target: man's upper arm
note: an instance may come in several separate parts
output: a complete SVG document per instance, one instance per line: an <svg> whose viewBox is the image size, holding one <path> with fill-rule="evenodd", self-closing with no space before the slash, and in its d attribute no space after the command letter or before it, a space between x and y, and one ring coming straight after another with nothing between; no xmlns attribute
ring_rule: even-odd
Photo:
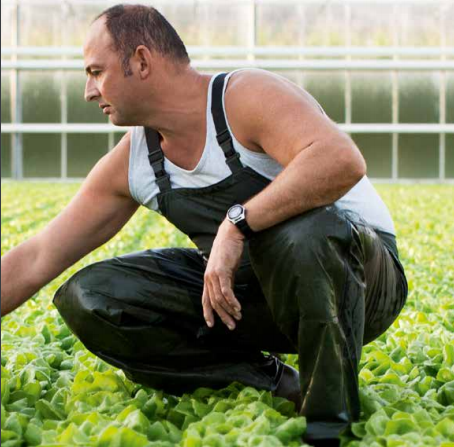
<svg viewBox="0 0 454 447"><path fill-rule="evenodd" d="M287 166L301 151L316 146L325 149L319 153L320 161L332 159L334 152L337 159L349 158L362 164L363 160L359 151L349 136L339 129L337 125L328 117L322 113L318 104L311 95L299 87L282 77L262 70L245 70L235 74L229 82L225 101L227 114L232 128L237 138L245 147L258 151L265 152L272 157L282 165Z"/></svg>
<svg viewBox="0 0 454 447"><path fill-rule="evenodd" d="M128 175L130 137L128 133L120 142L115 149L103 157L92 170L77 193L66 208L35 238L38 248L37 261L45 276L54 277L87 254L113 237L127 222L137 210L138 205L129 194Z"/></svg>

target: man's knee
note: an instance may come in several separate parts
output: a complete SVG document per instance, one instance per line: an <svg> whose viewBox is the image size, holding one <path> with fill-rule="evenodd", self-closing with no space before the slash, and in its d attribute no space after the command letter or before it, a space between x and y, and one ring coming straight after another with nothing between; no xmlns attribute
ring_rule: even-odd
<svg viewBox="0 0 454 447"><path fill-rule="evenodd" d="M99 352L109 356L125 359L143 360L149 362L153 356L166 355L182 342L182 333L171 321L165 308L159 304L167 301L157 294L157 290L164 292L161 285L155 284L149 278L142 275L138 277L124 267L118 259L114 258L85 267L59 288L53 301L68 326L80 339L88 349L95 353Z"/></svg>
<svg viewBox="0 0 454 447"><path fill-rule="evenodd" d="M106 340L110 346L114 341L121 350L132 348L128 342L118 334L113 335L111 329L109 336L106 331L106 327L115 323L113 316L118 313L115 309L116 305L111 297L98 287L105 275L105 267L97 263L82 269L65 282L57 291L53 299L53 303L68 326L77 337L91 350L106 348ZM107 313L111 313L111 318L107 318Z"/></svg>
<svg viewBox="0 0 454 447"><path fill-rule="evenodd" d="M58 289L53 299L53 303L62 315L67 312L70 303L74 304L78 303L80 299L84 294L84 290L87 288L86 283L89 277L88 273L91 269L92 266L87 266L73 275L62 285Z"/></svg>
<svg viewBox="0 0 454 447"><path fill-rule="evenodd" d="M54 297L53 302L63 317L68 316L72 313L77 313L81 311L85 313L95 310L100 301L91 300L91 295L98 292L97 284L101 284L104 277L105 279L105 267L100 263L96 263L85 267L77 272L62 285L57 291Z"/></svg>

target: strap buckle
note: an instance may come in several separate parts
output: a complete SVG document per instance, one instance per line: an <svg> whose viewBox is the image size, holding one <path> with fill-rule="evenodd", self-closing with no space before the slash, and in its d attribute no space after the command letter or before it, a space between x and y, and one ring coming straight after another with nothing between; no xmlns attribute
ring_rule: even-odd
<svg viewBox="0 0 454 447"><path fill-rule="evenodd" d="M232 140L229 130L226 127L226 129L219 133L216 137L219 145L223 146L222 145L229 140Z"/></svg>
<svg viewBox="0 0 454 447"><path fill-rule="evenodd" d="M168 175L164 169L163 163L159 161L157 162L152 163L152 167L155 174L155 177L158 179Z"/></svg>
<svg viewBox="0 0 454 447"><path fill-rule="evenodd" d="M157 163L158 162L162 162L163 160L162 151L158 149L150 152L149 151L148 157L150 164L153 165Z"/></svg>
<svg viewBox="0 0 454 447"><path fill-rule="evenodd" d="M232 162L240 159L240 154L236 151L230 154L231 155L226 156L226 163L229 164Z"/></svg>

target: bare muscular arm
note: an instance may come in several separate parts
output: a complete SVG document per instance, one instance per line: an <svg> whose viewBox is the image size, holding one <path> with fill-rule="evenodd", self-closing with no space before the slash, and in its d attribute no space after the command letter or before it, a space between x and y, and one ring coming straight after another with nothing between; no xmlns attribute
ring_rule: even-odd
<svg viewBox="0 0 454 447"><path fill-rule="evenodd" d="M366 174L366 165L360 152L349 136L340 130L332 120L322 114L318 106L309 94L283 78L259 70L252 70L238 73L231 78L230 92L226 97L226 108L233 131L245 147L261 152L265 152L280 163L285 168L265 190L247 202L246 206L248 223L253 230L260 231L308 210L334 202L350 190Z"/></svg>
<svg viewBox="0 0 454 447"><path fill-rule="evenodd" d="M130 138L128 133L120 142L115 149L101 159L89 174L79 191L64 210L39 233L10 251L1 260L1 316L6 315L21 305L39 290L80 259L112 238L127 222L139 207L129 194L128 179L128 162Z"/></svg>

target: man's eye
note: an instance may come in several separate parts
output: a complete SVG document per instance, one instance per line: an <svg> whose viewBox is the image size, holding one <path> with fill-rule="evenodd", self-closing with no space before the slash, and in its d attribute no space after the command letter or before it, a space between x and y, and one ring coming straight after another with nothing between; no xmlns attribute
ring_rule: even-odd
<svg viewBox="0 0 454 447"><path fill-rule="evenodd" d="M92 71L91 73L94 77L98 77L101 73L101 71L99 70L94 70L96 71Z"/></svg>

